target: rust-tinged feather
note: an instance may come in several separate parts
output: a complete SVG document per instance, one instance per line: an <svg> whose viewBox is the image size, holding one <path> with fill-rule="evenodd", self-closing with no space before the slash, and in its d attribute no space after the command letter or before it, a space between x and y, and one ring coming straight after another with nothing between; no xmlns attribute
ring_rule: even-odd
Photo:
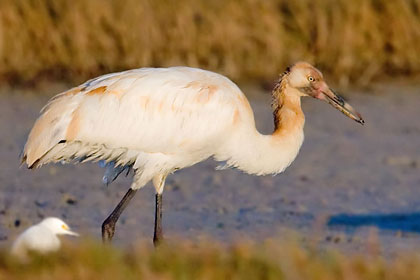
<svg viewBox="0 0 420 280"><path fill-rule="evenodd" d="M80 115L78 111L79 110L75 110L72 115L72 118L67 128L66 135L66 141L74 141L80 129Z"/></svg>
<svg viewBox="0 0 420 280"><path fill-rule="evenodd" d="M69 90L64 93L64 94L68 96L73 95L75 95L81 92L84 89L80 86L78 87L76 87Z"/></svg>
<svg viewBox="0 0 420 280"><path fill-rule="evenodd" d="M107 87L108 86L103 86L93 89L86 93L87 95L91 95L102 94L106 91Z"/></svg>
<svg viewBox="0 0 420 280"><path fill-rule="evenodd" d="M240 121L240 114L238 109L236 109L233 115L233 122L232 120L233 125L237 125Z"/></svg>

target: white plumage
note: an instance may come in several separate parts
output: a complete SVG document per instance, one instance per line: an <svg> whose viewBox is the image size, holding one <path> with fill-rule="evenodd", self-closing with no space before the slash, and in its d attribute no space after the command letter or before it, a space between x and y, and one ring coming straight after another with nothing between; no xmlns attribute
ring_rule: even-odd
<svg viewBox="0 0 420 280"><path fill-rule="evenodd" d="M43 110L40 118L31 133L24 151L29 165L41 165L49 162L66 161L76 158L115 160L118 165L134 164L134 168L137 172L132 188L140 188L157 175L170 173L176 169L187 167L212 156L221 161L227 161L228 165L240 167L246 172L256 174L279 173L290 164L296 155L303 140L303 133L291 135L292 139L285 141L287 145L277 145L278 150L265 153L262 148L256 150L255 144L271 145L255 129L254 116L246 98L237 86L228 79L218 74L198 69L183 67L164 69L144 68L99 77L54 98Z"/></svg>
<svg viewBox="0 0 420 280"><path fill-rule="evenodd" d="M295 158L303 141L304 116L300 106L300 96L310 96L327 101L347 115L361 123L361 118L352 108L330 90L317 69L306 63L297 63L282 76L273 92L273 103L275 130L272 135L262 135L256 130L253 112L246 97L236 85L226 77L209 71L185 67L159 68L143 68L101 76L56 96L47 104L32 130L25 145L23 160L30 167L36 167L50 162L102 160L110 163L104 181L110 182L126 167L134 168L135 174L131 189L136 190L152 180L158 194L162 193L166 176L176 170L187 167L211 157L218 161L224 161L226 167L235 167L251 174L261 175L281 173ZM122 210L116 212L117 219ZM116 172L108 172L114 168Z"/></svg>
<svg viewBox="0 0 420 280"><path fill-rule="evenodd" d="M78 236L78 234L70 230L69 226L60 219L53 217L46 218L38 224L32 226L27 229L17 237L12 246L11 253L16 257L24 260L28 257L28 253L32 251L37 253L42 254L48 253L56 251L60 248L61 242L57 235L69 235Z"/></svg>

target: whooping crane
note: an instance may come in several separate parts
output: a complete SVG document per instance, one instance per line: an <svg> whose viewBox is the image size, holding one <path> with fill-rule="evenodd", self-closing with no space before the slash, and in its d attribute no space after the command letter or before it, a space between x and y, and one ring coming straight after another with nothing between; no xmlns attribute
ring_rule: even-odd
<svg viewBox="0 0 420 280"><path fill-rule="evenodd" d="M154 238L155 245L163 238L161 222L162 216L162 195L166 177L176 170L191 166L210 157L225 163L225 167L234 167L250 174L260 175L281 173L294 160L303 142L304 115L301 108L301 97L310 96L327 102L350 118L360 123L364 123L360 114L328 87L321 72L306 62L299 62L288 68L281 76L272 92L272 105L275 129L271 135L262 135L256 130L253 112L247 99L235 83L222 75L200 69L185 67L157 68L144 68L103 75L53 97L43 109L30 133L24 149L22 161L31 169L52 162L69 162L104 161L109 163L104 182L111 182L125 169L134 169L134 177L131 187L110 215L102 224L102 236L104 241L110 241L114 234L116 221L136 192L151 180L156 190L156 204Z"/></svg>

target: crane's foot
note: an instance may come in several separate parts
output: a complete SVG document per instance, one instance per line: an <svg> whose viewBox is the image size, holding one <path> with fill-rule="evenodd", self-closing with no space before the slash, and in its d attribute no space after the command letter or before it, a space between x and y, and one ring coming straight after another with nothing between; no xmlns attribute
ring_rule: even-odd
<svg viewBox="0 0 420 280"><path fill-rule="evenodd" d="M129 203L134 195L135 195L136 191L130 188L121 200L113 211L105 220L102 225L102 238L104 243L110 243L114 235L115 231L116 222L117 222L121 214Z"/></svg>
<svg viewBox="0 0 420 280"><path fill-rule="evenodd" d="M103 243L109 243L111 242L115 232L115 221L109 220L111 219L107 219L103 222L102 227L102 237Z"/></svg>
<svg viewBox="0 0 420 280"><path fill-rule="evenodd" d="M158 236L154 236L153 241L154 247L157 247L164 243L164 239L163 236L157 237Z"/></svg>

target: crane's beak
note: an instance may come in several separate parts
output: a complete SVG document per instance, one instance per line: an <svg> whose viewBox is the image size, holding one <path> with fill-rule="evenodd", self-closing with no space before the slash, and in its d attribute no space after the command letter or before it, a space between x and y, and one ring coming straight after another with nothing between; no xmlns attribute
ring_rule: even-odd
<svg viewBox="0 0 420 280"><path fill-rule="evenodd" d="M349 104L340 96L334 92L334 91L327 87L327 89L322 91L317 97L317 98L325 101L332 105L332 106L340 111L345 115L350 118L363 125L365 122L360 114Z"/></svg>

